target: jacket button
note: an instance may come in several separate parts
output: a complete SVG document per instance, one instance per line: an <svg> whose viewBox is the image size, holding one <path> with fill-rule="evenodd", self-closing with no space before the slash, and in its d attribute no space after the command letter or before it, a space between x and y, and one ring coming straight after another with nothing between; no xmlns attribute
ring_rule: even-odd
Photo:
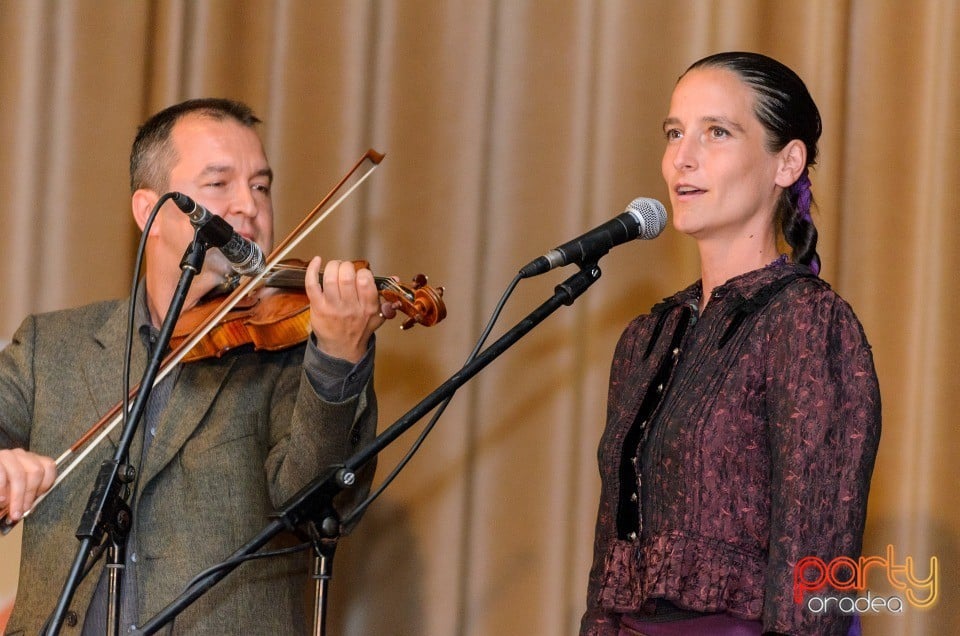
<svg viewBox="0 0 960 636"><path fill-rule="evenodd" d="M66 625L70 627L75 627L78 622L78 617L75 611L69 610L65 615L64 620Z"/></svg>
<svg viewBox="0 0 960 636"><path fill-rule="evenodd" d="M627 536L628 540L632 541L636 541L637 540L637 536L636 532L630 532Z"/></svg>

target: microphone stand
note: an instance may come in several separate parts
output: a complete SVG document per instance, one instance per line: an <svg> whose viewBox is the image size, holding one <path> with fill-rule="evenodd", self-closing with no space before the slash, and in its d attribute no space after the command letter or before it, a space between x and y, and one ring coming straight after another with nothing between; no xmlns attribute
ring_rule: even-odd
<svg viewBox="0 0 960 636"><path fill-rule="evenodd" d="M111 545L108 551L108 609L107 636L118 636L120 629L120 592L125 561L125 545L132 523L132 512L124 497L124 487L135 479L136 470L129 462L129 450L150 394L189 288L196 274L201 270L208 245L195 238L181 260L181 276L159 334L159 338L145 369L137 396L132 406L112 460L106 460L102 464L76 533L80 545L58 601L44 633L50 636L59 634L74 594L83 576L83 571L93 547L100 544L105 534L109 534Z"/></svg>
<svg viewBox="0 0 960 636"><path fill-rule="evenodd" d="M601 272L595 260L580 266L580 271L556 287L554 295L442 384L362 449L340 465L329 466L315 479L284 503L280 510L271 515L274 519L257 535L236 551L214 571L197 581L137 630L136 634L154 634L241 564L245 557L255 553L281 531L292 531L303 522L310 522L318 558L315 562L314 575L317 580L316 600L319 604L314 624L314 634L325 634L326 591L332 574L332 561L337 541L342 533L340 519L332 503L334 496L354 483L357 471L413 425L447 398L562 305L570 305L600 277Z"/></svg>

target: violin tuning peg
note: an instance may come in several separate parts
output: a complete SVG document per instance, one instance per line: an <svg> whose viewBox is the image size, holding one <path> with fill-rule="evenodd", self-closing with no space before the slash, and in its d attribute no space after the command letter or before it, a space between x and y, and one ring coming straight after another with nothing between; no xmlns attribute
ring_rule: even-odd
<svg viewBox="0 0 960 636"><path fill-rule="evenodd" d="M421 273L416 275L413 279L413 283L414 289L419 289L427 285L428 279L426 275Z"/></svg>
<svg viewBox="0 0 960 636"><path fill-rule="evenodd" d="M417 324L417 321L413 318L411 318L407 320L401 325L401 330L407 330L413 327Z"/></svg>

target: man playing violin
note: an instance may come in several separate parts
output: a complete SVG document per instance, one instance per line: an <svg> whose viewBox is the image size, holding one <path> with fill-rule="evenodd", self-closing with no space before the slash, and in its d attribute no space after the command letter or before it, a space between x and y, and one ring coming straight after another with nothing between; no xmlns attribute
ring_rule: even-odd
<svg viewBox="0 0 960 636"><path fill-rule="evenodd" d="M269 514L326 468L349 456L375 435L377 411L373 385L374 331L396 312L393 305L381 301L372 273L344 260L322 263L318 256L307 267L306 283L312 335L306 343L275 353L246 348L178 367L155 386L129 455L137 471L128 500L135 520L128 538L121 613L121 631L151 617L180 594L192 576L227 557L265 526ZM56 475L54 460L119 400L128 304L120 300L28 317L0 356L0 504L16 522L52 484ZM138 130L130 161L133 216L142 230L156 201L167 191L180 191L229 222L236 232L258 244L268 254L273 240L272 173L256 128L259 120L245 104L221 99L187 100L155 114ZM18 593L7 633L38 633L54 608L76 550L75 532L101 461L113 457L117 432L24 520L22 562ZM290 634L306 631L303 585L309 560L302 555L242 565L178 616L173 632L203 634ZM171 201L165 202L147 235L145 276L138 295L132 373L138 380L180 278L180 261L195 232L188 219ZM64 633L98 634L106 632L106 571L98 566L79 585L64 623ZM228 260L211 248L183 306L187 310L232 274ZM369 488L372 466L361 474L361 484L343 495L358 498Z"/></svg>

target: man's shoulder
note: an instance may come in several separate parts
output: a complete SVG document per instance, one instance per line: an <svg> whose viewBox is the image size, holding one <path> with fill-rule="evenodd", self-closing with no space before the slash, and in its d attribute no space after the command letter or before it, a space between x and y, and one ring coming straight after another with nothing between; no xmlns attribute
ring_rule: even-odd
<svg viewBox="0 0 960 636"><path fill-rule="evenodd" d="M38 313L31 316L40 324L63 324L76 323L80 324L99 323L113 315L126 304L127 300L114 299L94 302L75 307Z"/></svg>
<svg viewBox="0 0 960 636"><path fill-rule="evenodd" d="M25 319L14 336L14 340L32 340L39 346L41 342L52 347L78 342L78 340L99 332L108 324L114 325L110 332L122 328L123 318L126 314L126 300L104 300L76 307L32 314Z"/></svg>

